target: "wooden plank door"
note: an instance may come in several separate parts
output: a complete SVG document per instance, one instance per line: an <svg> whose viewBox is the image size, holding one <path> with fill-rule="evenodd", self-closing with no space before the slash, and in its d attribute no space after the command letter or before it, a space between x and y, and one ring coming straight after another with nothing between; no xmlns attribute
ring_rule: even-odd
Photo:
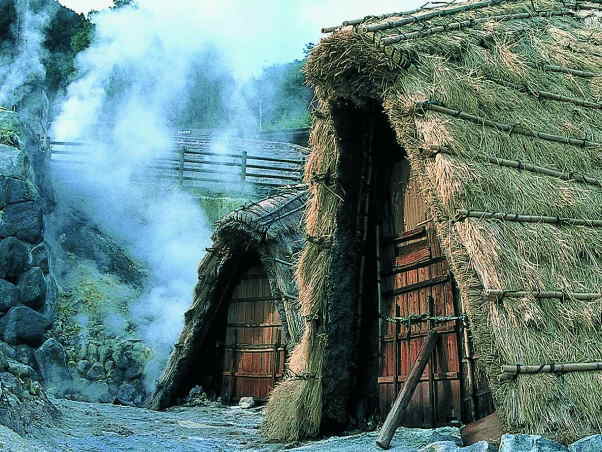
<svg viewBox="0 0 602 452"><path fill-rule="evenodd" d="M393 171L393 180L390 192L389 237L384 239L382 264L383 272L383 311L387 317L381 330L381 341L382 353L379 377L379 403L381 416L386 416L397 394L404 384L430 329L436 327L442 331L434 352L419 382L414 395L403 416L403 425L415 427L429 427L443 425L462 418L461 349L459 313L455 302L452 277L429 218L429 214L415 179L411 175L406 166L402 189L399 184L403 171ZM442 317L458 318L458 320L442 321Z"/></svg>
<svg viewBox="0 0 602 452"><path fill-rule="evenodd" d="M257 266L251 268L242 275L240 281L235 287L228 305L224 353L224 361L222 381L222 400L227 403L237 403L241 397L251 396L260 401L266 401L276 381L283 377L285 364L285 348L281 343L281 320L275 307L268 279L263 267Z"/></svg>

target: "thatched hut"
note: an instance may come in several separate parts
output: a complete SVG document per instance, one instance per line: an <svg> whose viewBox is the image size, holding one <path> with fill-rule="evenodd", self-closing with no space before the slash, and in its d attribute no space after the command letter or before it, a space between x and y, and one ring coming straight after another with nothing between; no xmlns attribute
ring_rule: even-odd
<svg viewBox="0 0 602 452"><path fill-rule="evenodd" d="M505 431L545 434L566 442L602 430L602 364L602 295L602 114L602 31L592 18L602 1L516 0L484 0L354 20L324 31L331 33L311 52L305 72L316 93L310 155L304 172L310 194L305 222L307 241L296 271L302 315L306 321L304 336L289 361L293 377L277 385L268 404L265 431L272 439L293 440L358 424L375 414L382 419L430 329L444 331L404 418L404 424L425 426L473 421L495 409Z"/></svg>
<svg viewBox="0 0 602 452"><path fill-rule="evenodd" d="M224 217L218 224L213 237L214 243L200 263L193 304L185 315L185 326L159 382L151 404L154 409L162 409L177 403L196 385L202 386L204 390L222 397L223 402L237 402L241 397L252 396L258 400L266 400L275 382L283 377L288 353L301 337L303 324L298 314L297 291L293 276L292 258L303 245L300 224L307 197L306 190L283 189L270 197L243 207Z"/></svg>

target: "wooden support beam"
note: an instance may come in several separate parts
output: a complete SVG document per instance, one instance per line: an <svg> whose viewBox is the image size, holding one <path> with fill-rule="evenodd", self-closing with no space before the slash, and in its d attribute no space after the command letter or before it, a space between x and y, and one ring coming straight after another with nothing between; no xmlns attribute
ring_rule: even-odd
<svg viewBox="0 0 602 452"><path fill-rule="evenodd" d="M413 395L427 364L435 347L439 334L437 330L432 330L427 339L422 347L419 355L411 370L410 374L405 384L399 393L382 427L376 443L376 445L384 449L388 449L395 432L400 424L402 413L409 403Z"/></svg>

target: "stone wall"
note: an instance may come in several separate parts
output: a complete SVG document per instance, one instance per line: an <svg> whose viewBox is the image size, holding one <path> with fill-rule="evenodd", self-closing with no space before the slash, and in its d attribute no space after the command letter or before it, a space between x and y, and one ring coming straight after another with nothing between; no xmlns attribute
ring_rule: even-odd
<svg viewBox="0 0 602 452"><path fill-rule="evenodd" d="M44 241L44 202L34 183L34 176L29 157L23 148L27 140L26 133L16 113L0 110L0 422L20 432L26 431L28 427L52 414L56 415L56 411L48 400L40 384L49 364L44 351L48 348L47 333L51 325L52 312L57 290L55 282L50 274L48 249Z"/></svg>

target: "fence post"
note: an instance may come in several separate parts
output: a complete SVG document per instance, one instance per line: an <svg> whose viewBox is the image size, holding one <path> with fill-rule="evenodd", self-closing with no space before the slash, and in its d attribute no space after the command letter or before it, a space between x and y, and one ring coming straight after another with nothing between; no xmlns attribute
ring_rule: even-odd
<svg viewBox="0 0 602 452"><path fill-rule="evenodd" d="M244 184L246 180L246 176L247 158L247 152L245 149L242 153L241 158L242 158L241 165L241 182Z"/></svg>
<svg viewBox="0 0 602 452"><path fill-rule="evenodd" d="M187 147L183 146L182 147L180 151L180 156L179 177L179 184L182 188L184 180L184 178L183 180L184 174L184 155Z"/></svg>

